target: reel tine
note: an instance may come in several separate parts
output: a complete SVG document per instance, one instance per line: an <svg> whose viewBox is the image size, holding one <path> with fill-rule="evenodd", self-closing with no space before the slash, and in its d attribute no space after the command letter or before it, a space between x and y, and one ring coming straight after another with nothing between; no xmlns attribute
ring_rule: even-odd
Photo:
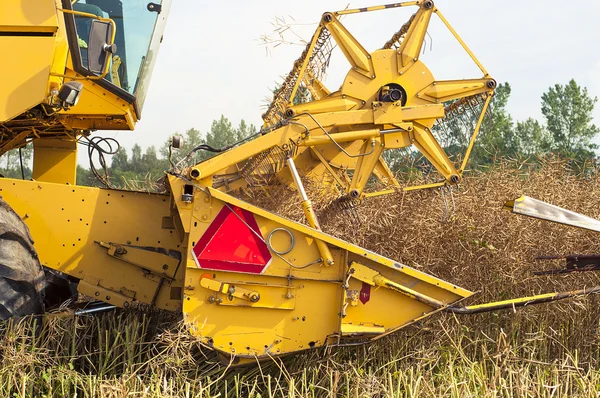
<svg viewBox="0 0 600 398"><path fill-rule="evenodd" d="M345 195L337 199L332 202L332 203L337 209L342 211L351 221L353 223L357 225L362 223L361 222L357 209L362 202L362 199L350 198Z"/></svg>
<svg viewBox="0 0 600 398"><path fill-rule="evenodd" d="M277 173L284 167L288 152L294 156L297 151L297 145L291 143L284 144L284 148L277 146L272 147L250 158L242 168L240 174L250 186L255 186L270 185Z"/></svg>

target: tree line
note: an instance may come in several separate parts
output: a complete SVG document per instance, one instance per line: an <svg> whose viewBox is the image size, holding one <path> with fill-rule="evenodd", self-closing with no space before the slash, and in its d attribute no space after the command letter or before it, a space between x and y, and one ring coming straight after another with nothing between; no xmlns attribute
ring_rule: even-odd
<svg viewBox="0 0 600 398"><path fill-rule="evenodd" d="M470 161L470 169L492 164L497 158L533 156L551 154L572 159L585 159L596 158L598 146L594 141L600 130L592 121L592 114L598 98L589 95L587 88L578 85L574 79L564 85L556 84L543 93L541 100L542 121L531 118L516 122L507 110L511 89L509 82L498 85L482 124ZM196 147L203 144L216 149L227 147L256 133L256 127L242 120L236 127L224 115L213 121L209 131L204 134L192 127L183 134L183 147L170 154L170 137L159 147L151 146L143 150L138 143L129 150L122 147L117 150L107 166L111 184L116 187L125 187L127 181L154 181L160 178L170 166L170 162L177 164ZM468 144L470 129L476 122L477 112L444 122L444 127L434 126L434 132L447 152L452 156L459 157ZM0 158L0 174L13 178L31 178L31 166L32 150L29 146L22 149L20 155L18 150L9 151ZM407 164L406 157L414 162L425 162L415 150L408 149L400 151L386 151L385 156L392 169L398 170ZM78 166L77 183L81 185L97 185L96 179L89 169ZM185 161L189 164L198 163L218 153L202 150L194 153Z"/></svg>

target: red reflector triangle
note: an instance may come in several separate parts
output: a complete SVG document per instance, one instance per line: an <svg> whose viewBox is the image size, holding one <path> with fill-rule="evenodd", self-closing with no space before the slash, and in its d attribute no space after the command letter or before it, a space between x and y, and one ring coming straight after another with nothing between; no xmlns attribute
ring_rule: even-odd
<svg viewBox="0 0 600 398"><path fill-rule="evenodd" d="M193 253L200 268L249 273L262 273L272 258L267 246L264 241L253 214L240 208L224 206L193 249Z"/></svg>

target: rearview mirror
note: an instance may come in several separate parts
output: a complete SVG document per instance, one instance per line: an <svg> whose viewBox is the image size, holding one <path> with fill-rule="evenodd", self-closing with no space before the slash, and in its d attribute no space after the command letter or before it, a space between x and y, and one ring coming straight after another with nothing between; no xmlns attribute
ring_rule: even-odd
<svg viewBox="0 0 600 398"><path fill-rule="evenodd" d="M111 23L98 20L92 20L91 22L88 41L88 64L87 66L89 71L96 76L102 75L106 68L108 62L110 62L110 54L116 52L116 44L112 43L113 27Z"/></svg>

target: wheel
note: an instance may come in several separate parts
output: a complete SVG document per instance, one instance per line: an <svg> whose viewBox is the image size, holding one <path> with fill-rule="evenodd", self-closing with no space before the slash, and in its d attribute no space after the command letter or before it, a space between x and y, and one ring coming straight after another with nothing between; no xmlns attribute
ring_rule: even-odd
<svg viewBox="0 0 600 398"><path fill-rule="evenodd" d="M44 312L44 300L45 276L32 240L29 229L20 217L5 201L0 198L0 319L7 319L11 317L20 317L35 314L40 314Z"/></svg>

